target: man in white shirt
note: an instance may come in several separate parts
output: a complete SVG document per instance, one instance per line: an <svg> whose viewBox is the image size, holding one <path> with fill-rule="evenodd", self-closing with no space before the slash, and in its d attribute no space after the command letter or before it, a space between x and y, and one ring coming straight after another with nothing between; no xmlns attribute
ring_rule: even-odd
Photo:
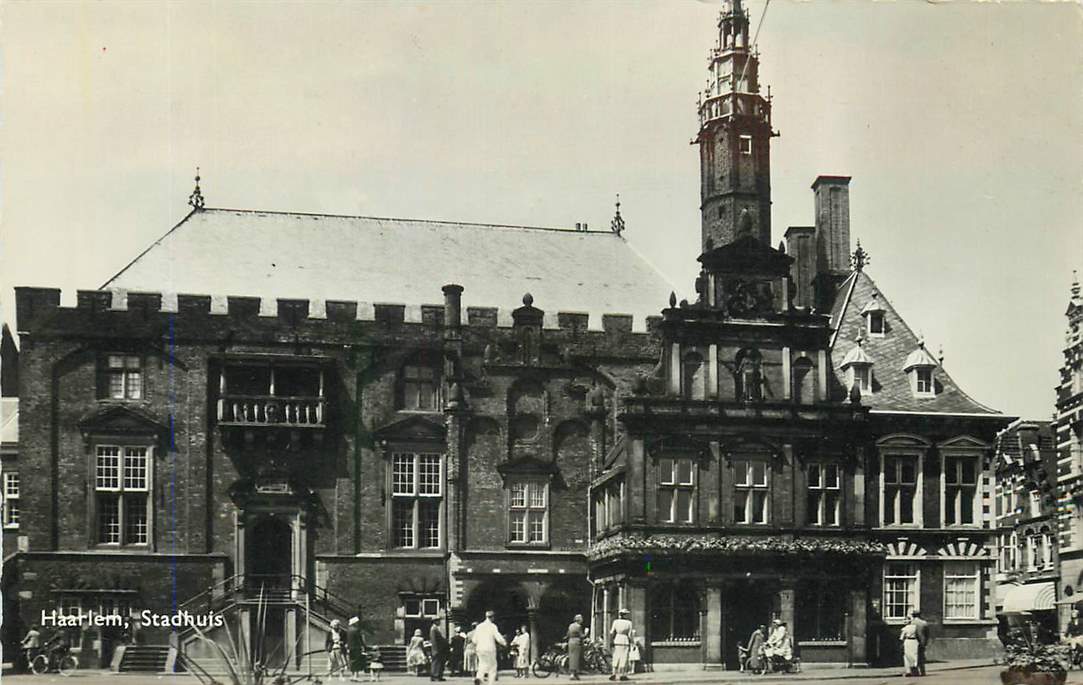
<svg viewBox="0 0 1083 685"><path fill-rule="evenodd" d="M627 617L630 612L625 608L621 608L618 613L618 618L613 621L610 633L612 641L612 673L609 679L627 681L628 660L633 628L631 621Z"/></svg>
<svg viewBox="0 0 1083 685"><path fill-rule="evenodd" d="M477 658L477 670L474 680L474 685L480 685L483 677L487 683L496 682L498 673L497 658L498 646L506 646L507 642L493 622L494 611L488 610L484 621L477 625L472 634L472 639L476 648Z"/></svg>

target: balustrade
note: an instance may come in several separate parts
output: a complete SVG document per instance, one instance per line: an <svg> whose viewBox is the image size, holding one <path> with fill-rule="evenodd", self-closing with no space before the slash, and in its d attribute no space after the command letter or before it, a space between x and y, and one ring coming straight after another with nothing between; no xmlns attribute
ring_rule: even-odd
<svg viewBox="0 0 1083 685"><path fill-rule="evenodd" d="M324 427L326 399L318 397L283 397L267 395L225 395L218 400L217 415L219 424L306 427Z"/></svg>

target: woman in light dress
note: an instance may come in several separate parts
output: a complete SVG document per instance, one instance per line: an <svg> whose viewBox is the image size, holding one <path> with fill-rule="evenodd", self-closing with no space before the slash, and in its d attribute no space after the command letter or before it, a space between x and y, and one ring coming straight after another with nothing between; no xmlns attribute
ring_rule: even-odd
<svg viewBox="0 0 1083 685"><path fill-rule="evenodd" d="M900 635L900 640L903 645L904 668L906 669L903 675L907 677L912 677L918 674L918 650L919 644L917 628L911 619L902 629Z"/></svg>
<svg viewBox="0 0 1083 685"><path fill-rule="evenodd" d="M517 631L517 636L511 641L516 650L516 657L515 661L516 677L528 677L530 665L530 636L526 626L522 626Z"/></svg>
<svg viewBox="0 0 1083 685"><path fill-rule="evenodd" d="M420 629L416 629L407 649L407 668L413 670L416 675L422 675L421 670L427 663L427 658L424 651L424 638Z"/></svg>

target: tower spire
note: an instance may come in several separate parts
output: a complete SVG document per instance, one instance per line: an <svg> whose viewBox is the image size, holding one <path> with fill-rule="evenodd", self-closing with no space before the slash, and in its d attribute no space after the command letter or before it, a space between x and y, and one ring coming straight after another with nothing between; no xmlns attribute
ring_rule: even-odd
<svg viewBox="0 0 1083 685"><path fill-rule="evenodd" d="M700 128L695 142L699 145L701 160L701 203L702 247L704 252L733 241L741 231L745 213L751 218L751 234L763 244L771 245L770 155L769 144L773 134L770 116L771 102L761 94L758 71L759 57L750 38L750 19L740 0L725 0L718 21L718 41L709 56L707 86L700 94L698 105Z"/></svg>

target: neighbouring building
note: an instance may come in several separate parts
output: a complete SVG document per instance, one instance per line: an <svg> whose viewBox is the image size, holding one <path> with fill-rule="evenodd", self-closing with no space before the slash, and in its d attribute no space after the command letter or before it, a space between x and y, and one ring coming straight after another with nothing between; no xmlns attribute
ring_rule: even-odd
<svg viewBox="0 0 1083 685"><path fill-rule="evenodd" d="M1050 635L1058 631L1057 601L1061 598L1057 544L1057 457L1053 426L1049 421L1028 421L1018 420L996 437L996 526L999 536L997 574L998 616L1002 617L1001 633L1027 622L1038 621Z"/></svg>
<svg viewBox="0 0 1083 685"><path fill-rule="evenodd" d="M1056 389L1057 397L1054 422L1057 454L1058 521L1055 529L1059 537L1060 580L1063 597L1067 602L1061 605L1060 626L1065 628L1072 617L1071 612L1083 598L1083 501L1083 299L1077 277L1072 284L1069 304L1065 313L1067 320L1063 365L1060 370L1060 382Z"/></svg>
<svg viewBox="0 0 1083 685"><path fill-rule="evenodd" d="M171 645L164 666L206 655L192 629L170 630L138 620L138 609L223 613L234 632L261 634L263 654L300 663L297 641L321 650L327 621L361 608L378 644L400 645L435 616L469 623L491 607L505 632L527 623L541 648L560 638L574 613L587 614L595 632L626 606L656 668L732 666L753 625L779 616L791 624L805 662L882 663L900 659L898 632L910 608L919 608L935 628L934 658L987 655L995 645L993 440L1012 420L967 396L867 274L865 251L851 248L848 176L821 176L813 182L814 225L789 228L778 250L770 245L770 100L761 95L747 14L735 0L724 8L700 112L702 251L694 301L686 301L625 242L619 204L609 231L551 229L207 208L197 181L190 214L98 290L79 291L67 307L56 289L18 287L20 531L27 545L13 557L7 593L24 624L48 610L134 615L132 637L106 628L80 639L85 662L117 660L114 644Z"/></svg>

